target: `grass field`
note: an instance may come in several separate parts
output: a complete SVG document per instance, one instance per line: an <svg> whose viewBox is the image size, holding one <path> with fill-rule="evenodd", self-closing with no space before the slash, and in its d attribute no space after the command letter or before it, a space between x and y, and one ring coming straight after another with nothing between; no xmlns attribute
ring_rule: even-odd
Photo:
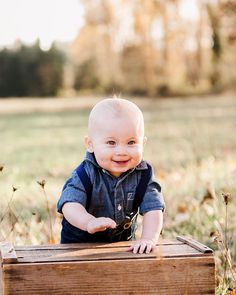
<svg viewBox="0 0 236 295"><path fill-rule="evenodd" d="M154 100L150 99L139 99L135 100L144 113L148 142L145 148L145 159L149 161L154 165L158 179L162 186L167 206L163 236L172 238L180 234L189 235L217 250L218 274L222 271L222 251L218 250L217 244L213 239L219 232L224 239L225 215L226 207L228 217L227 232L230 249L235 261L236 251L236 216L235 212L236 180L236 96L232 93L226 95L184 99L179 98ZM46 243L50 241L59 242L60 222L60 215L56 213L56 203L64 182L71 172L84 157L85 150L83 144L89 110L96 100L89 98L71 100L62 99L36 100L9 100L0 102L0 166L4 166L0 176L1 191L0 196L0 240L8 239L17 244ZM229 204L225 206L222 193L230 193L231 200ZM45 191L36 181L46 180ZM222 290L227 287L222 286L222 276L218 275ZM51 237L50 222L53 228L53 237ZM229 269L228 278L232 277ZM221 294L228 294L221 291L217 291ZM226 286L230 285L229 279Z"/></svg>

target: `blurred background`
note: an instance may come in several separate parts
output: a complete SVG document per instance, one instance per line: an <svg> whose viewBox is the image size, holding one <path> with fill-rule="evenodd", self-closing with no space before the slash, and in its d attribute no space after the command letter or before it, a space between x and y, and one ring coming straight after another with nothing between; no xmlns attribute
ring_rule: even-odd
<svg viewBox="0 0 236 295"><path fill-rule="evenodd" d="M216 92L235 87L236 75L234 68L236 61L235 49L236 31L236 6L235 1L205 0L173 0L169 1L154 0L118 1L104 0L79 0L61 1L0 0L0 97L21 96L68 96L86 92L106 94L117 93L155 97L160 96L202 94L212 92Z"/></svg>
<svg viewBox="0 0 236 295"><path fill-rule="evenodd" d="M115 95L134 101L143 111L148 142L145 147L144 158L153 164L157 178L162 187L167 206L165 214L163 238L174 238L178 235L188 235L215 249L217 269L216 276L217 294L228 294L236 285L236 217L235 213L236 197L236 70L236 1L210 0L57 0L0 0L0 241L10 241L15 244L30 244L59 243L61 215L56 212L56 204L64 183L74 169L84 158L85 150L83 141L87 130L87 119L92 106L102 98Z"/></svg>

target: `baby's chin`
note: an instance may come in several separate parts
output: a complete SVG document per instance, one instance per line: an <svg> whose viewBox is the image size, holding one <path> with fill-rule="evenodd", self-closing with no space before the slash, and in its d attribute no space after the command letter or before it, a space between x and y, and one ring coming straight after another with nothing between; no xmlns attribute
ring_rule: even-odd
<svg viewBox="0 0 236 295"><path fill-rule="evenodd" d="M110 171L108 170L109 173L114 176L118 177L122 174L128 172L128 171L133 169L136 167L130 166L128 167L118 167L115 169L110 170Z"/></svg>

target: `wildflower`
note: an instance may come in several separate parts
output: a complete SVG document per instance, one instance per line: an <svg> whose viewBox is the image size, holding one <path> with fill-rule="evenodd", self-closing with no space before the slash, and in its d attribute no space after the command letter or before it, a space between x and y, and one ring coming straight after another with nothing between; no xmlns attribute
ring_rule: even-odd
<svg viewBox="0 0 236 295"><path fill-rule="evenodd" d="M202 205L209 200L213 200L214 199L214 195L215 195L213 190L211 188L207 188L207 190L204 196L203 197L203 198L200 203L200 205Z"/></svg>
<svg viewBox="0 0 236 295"><path fill-rule="evenodd" d="M38 184L44 189L46 182L47 181L43 180L41 181L37 181Z"/></svg>
<svg viewBox="0 0 236 295"><path fill-rule="evenodd" d="M17 190L19 189L17 188L12 185L13 193Z"/></svg>
<svg viewBox="0 0 236 295"><path fill-rule="evenodd" d="M225 205L229 205L228 204L230 200L230 194L228 193L222 193L222 194L224 201Z"/></svg>
<svg viewBox="0 0 236 295"><path fill-rule="evenodd" d="M210 237L219 237L220 236L219 231L213 231L210 233Z"/></svg>

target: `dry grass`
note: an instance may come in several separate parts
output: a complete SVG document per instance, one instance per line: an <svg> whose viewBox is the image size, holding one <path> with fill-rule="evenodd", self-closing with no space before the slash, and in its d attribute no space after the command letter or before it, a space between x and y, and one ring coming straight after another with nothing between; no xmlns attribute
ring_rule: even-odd
<svg viewBox="0 0 236 295"><path fill-rule="evenodd" d="M233 287L235 283L234 277L236 250L236 230L235 201L236 185L235 181L236 171L236 156L235 152L236 144L235 130L236 124L236 102L235 95L231 93L226 95L185 99L164 99L160 100L144 99L136 99L137 104L143 109L145 118L148 143L145 149L145 158L154 164L159 181L162 185L167 205L164 236L173 238L177 235L189 235L215 249L217 266L218 294L227 294L229 286ZM86 132L86 127L89 109L99 99L89 98L76 98L78 99L8 100L0 100L0 111L1 155L0 166L5 166L0 173L1 190L0 225L0 239L10 240L15 244L33 244L59 241L60 223L60 215L56 213L56 203L65 180L82 159L84 155L83 138ZM231 201L227 205L227 217L222 193L231 195ZM37 182L42 183L42 179L46 179L46 183L43 188Z"/></svg>

